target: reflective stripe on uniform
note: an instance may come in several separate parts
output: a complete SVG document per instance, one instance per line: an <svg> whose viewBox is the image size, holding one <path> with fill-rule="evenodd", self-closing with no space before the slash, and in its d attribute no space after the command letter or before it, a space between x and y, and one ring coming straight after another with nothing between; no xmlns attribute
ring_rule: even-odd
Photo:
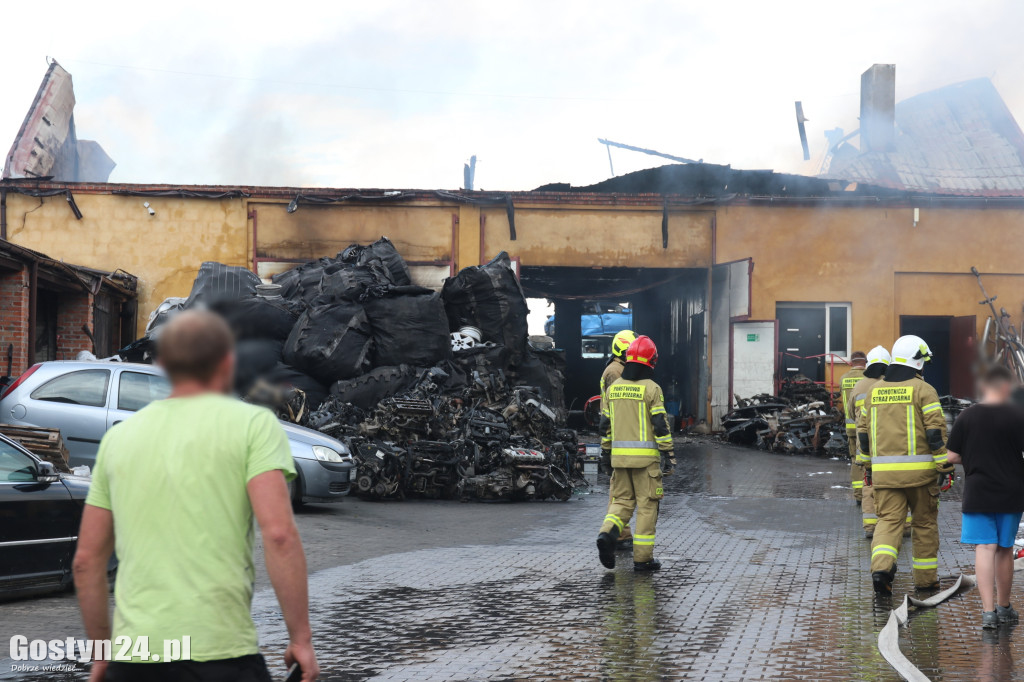
<svg viewBox="0 0 1024 682"><path fill-rule="evenodd" d="M942 454L937 454L933 456L933 461L936 463L944 463L948 461L948 457L947 453L940 453Z"/></svg>
<svg viewBox="0 0 1024 682"><path fill-rule="evenodd" d="M893 546L880 544L873 548L872 553L872 559L877 555L882 554L891 556L894 558L898 558L898 550Z"/></svg>
<svg viewBox="0 0 1024 682"><path fill-rule="evenodd" d="M934 467L933 459L931 455L906 455L892 456L889 455L885 456L876 456L871 459L873 471L905 471L926 470Z"/></svg>
<svg viewBox="0 0 1024 682"><path fill-rule="evenodd" d="M862 518L864 525L875 525L878 523L878 519L876 515L870 514L864 514Z"/></svg>
<svg viewBox="0 0 1024 682"><path fill-rule="evenodd" d="M647 428L648 430L649 419L647 415L647 403L639 400L639 424L640 428L639 439L645 442L648 438Z"/></svg>
<svg viewBox="0 0 1024 682"><path fill-rule="evenodd" d="M929 404L928 404L921 408L922 413L927 413L931 412L935 410L941 410L941 402L934 402Z"/></svg>
<svg viewBox="0 0 1024 682"><path fill-rule="evenodd" d="M852 483L851 484L854 489L863 488L864 484L863 480L854 480L850 482Z"/></svg>
<svg viewBox="0 0 1024 682"><path fill-rule="evenodd" d="M859 451L856 457L856 462L863 465L870 463L871 459L870 456L864 454Z"/></svg>
<svg viewBox="0 0 1024 682"><path fill-rule="evenodd" d="M653 416L659 414L665 414L667 413L666 409L662 406L658 406L651 409L650 414Z"/></svg>
<svg viewBox="0 0 1024 682"><path fill-rule="evenodd" d="M873 456L877 454L877 407L871 407L870 424L870 452L869 454Z"/></svg>
<svg viewBox="0 0 1024 682"><path fill-rule="evenodd" d="M912 565L913 569L920 570L938 569L938 562L937 558L922 558L912 557Z"/></svg>
<svg viewBox="0 0 1024 682"><path fill-rule="evenodd" d="M653 546L655 543L655 535L643 535L633 534L633 545L642 545Z"/></svg>
<svg viewBox="0 0 1024 682"><path fill-rule="evenodd" d="M608 514L605 518L605 522L610 522L617 527L620 532L622 531L625 525L621 518L616 515L612 514Z"/></svg>
<svg viewBox="0 0 1024 682"><path fill-rule="evenodd" d="M653 441L640 440L642 441L612 441L612 449L656 449L656 443Z"/></svg>
<svg viewBox="0 0 1024 682"><path fill-rule="evenodd" d="M907 453L910 455L916 455L916 436L915 411L912 405L907 405L906 409L907 429Z"/></svg>

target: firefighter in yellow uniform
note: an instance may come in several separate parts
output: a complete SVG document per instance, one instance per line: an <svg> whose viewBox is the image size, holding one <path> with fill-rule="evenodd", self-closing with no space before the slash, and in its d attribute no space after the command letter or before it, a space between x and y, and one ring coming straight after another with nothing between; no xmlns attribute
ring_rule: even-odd
<svg viewBox="0 0 1024 682"><path fill-rule="evenodd" d="M612 358L604 370L600 380L601 413L604 413L605 394L608 387L614 383L621 377L625 364L625 355L628 348L637 338L636 334L631 330L621 330L614 336L611 346ZM632 549L633 541L631 530L628 523L619 535L616 546L618 550L625 551Z"/></svg>
<svg viewBox="0 0 1024 682"><path fill-rule="evenodd" d="M635 509L637 517L633 546L634 571L657 571L662 566L654 556L655 532L660 503L663 496L661 461L666 460L666 475L671 474L674 467L672 438L667 419L662 389L652 378L658 357L656 346L649 337L640 336L629 347L626 354L626 364L621 378L609 387L605 396L601 427L603 456L609 460L613 471L611 482L611 501L597 540L600 562L609 569L615 568L615 547L618 536L629 523Z"/></svg>
<svg viewBox="0 0 1024 682"><path fill-rule="evenodd" d="M877 346L867 353L867 365L864 370L864 375L855 385L851 393L850 399L852 403L851 416L855 425L855 434L851 441L856 447L857 437L856 423L863 409L865 399L871 387L881 380L891 361L890 351L881 346ZM874 506L872 486L865 484L862 489L862 520L865 538L872 538L877 522ZM870 459L861 455L857 446L857 463L861 465L862 483L865 483L863 474L864 470L863 466Z"/></svg>
<svg viewBox="0 0 1024 682"><path fill-rule="evenodd" d="M851 369L840 378L841 398L841 403L844 415L851 463L851 485L856 503L861 505L864 482L864 466L857 461L856 428L856 423L853 411L853 388L864 376L867 356L861 351L856 351L851 354Z"/></svg>
<svg viewBox="0 0 1024 682"><path fill-rule="evenodd" d="M875 591L884 594L891 593L903 532L906 507L910 507L912 514L912 563L915 588L928 589L937 586L939 535L937 522L940 482L948 479L953 470L946 453L946 422L935 389L917 374L931 357L929 346L918 336L902 336L893 346L891 363L884 377L867 392L858 422L858 440L861 454L867 456L878 521L872 543L871 573Z"/></svg>

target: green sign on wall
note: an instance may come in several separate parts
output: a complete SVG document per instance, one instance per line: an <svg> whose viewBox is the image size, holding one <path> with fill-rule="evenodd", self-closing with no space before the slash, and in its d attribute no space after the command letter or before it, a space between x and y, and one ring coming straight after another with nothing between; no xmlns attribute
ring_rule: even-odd
<svg viewBox="0 0 1024 682"><path fill-rule="evenodd" d="M755 342L759 341L759 335L754 333L748 333L746 338L747 342Z"/></svg>

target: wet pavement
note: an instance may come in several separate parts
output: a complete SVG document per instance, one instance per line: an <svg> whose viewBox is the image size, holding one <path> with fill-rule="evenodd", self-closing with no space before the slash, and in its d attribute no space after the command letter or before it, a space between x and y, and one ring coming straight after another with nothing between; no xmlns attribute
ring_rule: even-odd
<svg viewBox="0 0 1024 682"><path fill-rule="evenodd" d="M870 551L848 488L848 463L834 460L781 456L707 443L680 445L678 474L666 481L656 552L666 566L658 574L634 574L629 556L621 554L617 570L607 572L598 564L594 541L607 502L603 490L562 503L488 504L405 502L393 507L424 526L424 538L409 552L397 547L380 555L316 571L310 577L311 611L324 680L898 680L876 649L877 636L893 604L876 602L867 572ZM980 629L980 603L976 590L961 594L936 609L914 613L900 634L903 653L932 680L1024 680L1013 661L1024 658L1024 631L1004 630L984 638ZM956 490L945 494L940 512L940 576L971 570L973 552L959 543L959 505ZM255 595L254 610L263 649L278 676L286 634L272 591L264 588ZM345 539L345 543L388 543L389 527ZM908 568L901 567L894 589L900 597L913 586ZM10 660L0 660L0 679L43 679L8 675ZM494 539L480 534L482 519L494 519ZM1024 574L1017 574L1015 593L1024 588ZM466 542L458 543L464 523Z"/></svg>

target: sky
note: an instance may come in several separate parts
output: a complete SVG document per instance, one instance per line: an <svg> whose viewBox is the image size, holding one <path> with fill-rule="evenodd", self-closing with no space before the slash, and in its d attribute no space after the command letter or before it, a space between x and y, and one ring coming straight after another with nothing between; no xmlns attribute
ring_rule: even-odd
<svg viewBox="0 0 1024 682"><path fill-rule="evenodd" d="M477 189L527 190L553 181L584 185L611 177L608 154L598 137L732 167L816 174L825 150L824 130L857 128L860 74L873 63L896 63L897 99L975 77L990 77L1016 116L1024 116L1024 50L1019 49L1024 4L1015 0L920 0L829 3L817 1L615 2L584 0L497 2L420 1L241 3L179 1L175 3L59 2L12 4L4 9L2 48L4 72L0 109L0 147L9 148L52 57L73 75L77 103L75 115L79 138L97 140L118 164L110 178L113 182L283 185L376 188L460 188L463 164L475 153ZM622 150L611 151L616 175L662 164L657 158ZM802 162L793 101L803 101L813 160Z"/></svg>

